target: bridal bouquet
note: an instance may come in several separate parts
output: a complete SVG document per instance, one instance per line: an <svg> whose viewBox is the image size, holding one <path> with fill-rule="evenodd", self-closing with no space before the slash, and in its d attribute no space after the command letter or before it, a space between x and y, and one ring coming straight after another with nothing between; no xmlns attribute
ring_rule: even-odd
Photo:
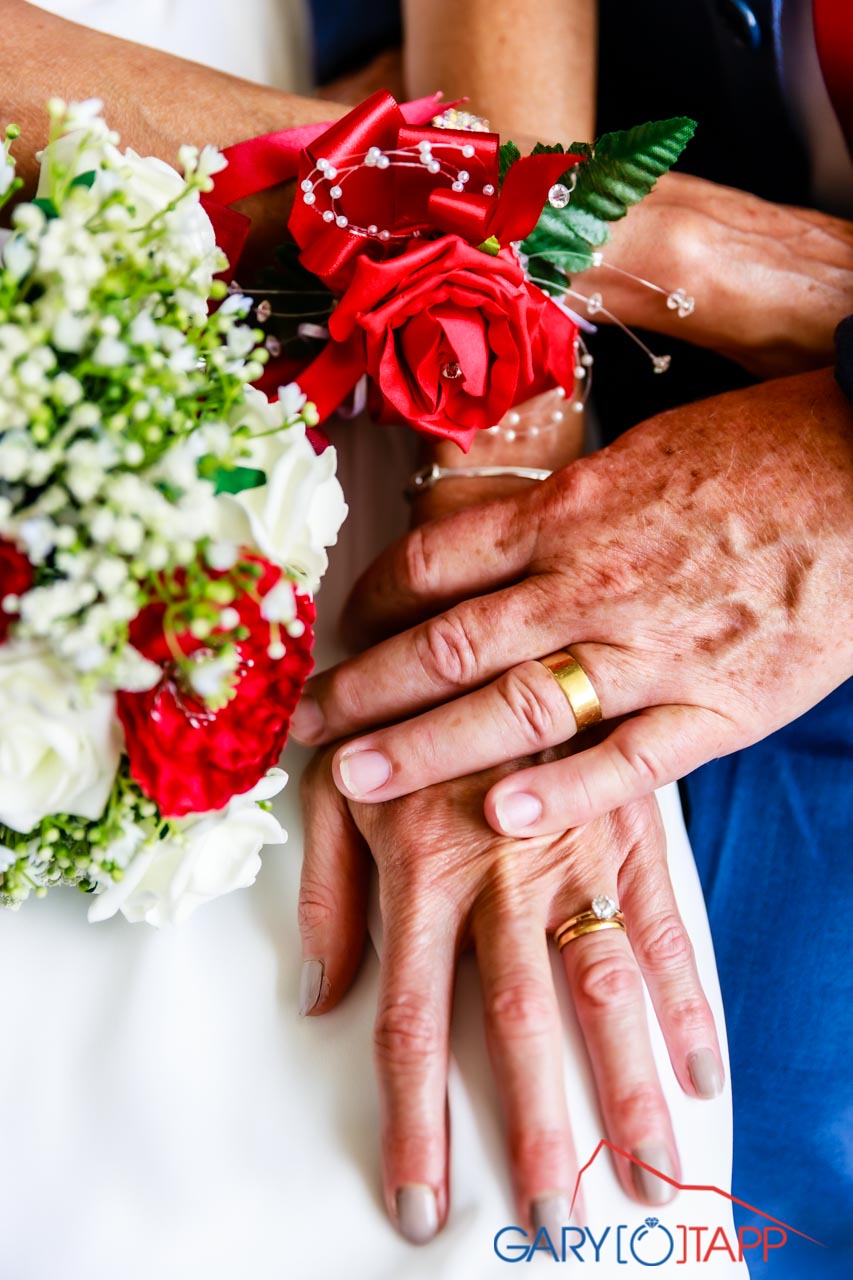
<svg viewBox="0 0 853 1280"><path fill-rule="evenodd" d="M115 913L157 924L183 918L200 903L255 880L261 846L286 838L268 805L287 780L277 766L293 709L311 667L313 596L346 511L331 449L317 455L307 434L318 414L296 386L283 387L275 403L250 385L262 375L266 353L246 319L251 303L214 278L226 265L200 200L225 162L214 148L180 150L181 174L161 161L120 151L95 102L69 106L54 100L36 199L17 206L0 258L0 775L0 902L13 907L64 882L93 894L88 917L99 921ZM0 206L20 187L10 154L18 130L8 128L0 154Z"/></svg>

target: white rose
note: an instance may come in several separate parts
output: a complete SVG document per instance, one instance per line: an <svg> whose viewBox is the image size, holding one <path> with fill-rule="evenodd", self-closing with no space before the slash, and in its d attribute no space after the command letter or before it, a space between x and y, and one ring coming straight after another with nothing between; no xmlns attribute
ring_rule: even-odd
<svg viewBox="0 0 853 1280"><path fill-rule="evenodd" d="M101 817L114 782L123 743L112 694L84 691L41 648L23 640L14 640L0 647L0 822L21 833L30 832L46 815L68 813L90 819Z"/></svg>
<svg viewBox="0 0 853 1280"><path fill-rule="evenodd" d="M106 920L120 910L131 923L146 922L157 927L184 922L196 908L219 896L253 884L261 866L260 849L267 844L282 844L287 837L274 815L258 807L256 801L270 799L286 785L287 774L274 768L250 791L233 798L223 810L172 821L179 833L138 850L118 883L112 884L92 901L88 915L90 923Z"/></svg>
<svg viewBox="0 0 853 1280"><path fill-rule="evenodd" d="M241 460L242 465L262 470L267 478L264 485L235 494L221 494L217 499L221 518L215 537L217 541L253 546L267 559L281 566L297 570L309 591L315 591L328 565L326 548L336 543L339 530L348 512L343 493L336 476L337 457L334 448L317 455L306 436L304 424L298 423L290 427L249 441L249 456ZM249 404L260 393L253 391Z"/></svg>
<svg viewBox="0 0 853 1280"><path fill-rule="evenodd" d="M185 180L177 170L157 157L144 157L129 148L123 153L110 143L102 142L80 150L81 134L75 131L64 135L45 149L40 172L37 197L49 196L48 160L54 159L78 175L93 171L97 174L91 190L96 199L101 200L115 189L118 175L121 187L131 199L136 211L132 226L142 226L178 198L186 187ZM215 235L211 222L200 203L198 193L193 191L170 216L171 225L182 240L188 258L203 260L215 249Z"/></svg>

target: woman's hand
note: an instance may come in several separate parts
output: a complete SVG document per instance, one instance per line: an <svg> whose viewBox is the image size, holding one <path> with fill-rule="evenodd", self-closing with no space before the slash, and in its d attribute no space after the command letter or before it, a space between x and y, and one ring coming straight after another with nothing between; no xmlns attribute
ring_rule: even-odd
<svg viewBox="0 0 853 1280"><path fill-rule="evenodd" d="M486 811L489 822L504 834L542 835L588 821L683 775L711 758L746 746L806 711L846 678L853 668L849 552L853 503L853 418L829 371L775 382L694 404L650 420L598 454L580 460L530 491L422 526L381 558L353 592L351 609L392 633L417 617L429 620L311 680L291 726L296 737L316 744L371 725L387 725L338 749L334 764L338 785L353 799L380 801L564 742L576 731L573 715L557 683L536 659L571 645L592 681L612 730L604 740L567 758L510 775L489 792Z"/></svg>
<svg viewBox="0 0 853 1280"><path fill-rule="evenodd" d="M460 950L475 948L482 983L489 1048L505 1114L508 1151L521 1222L555 1232L567 1221L577 1172L563 1082L561 1033L545 935L605 892L623 907L628 933L613 928L569 941L562 954L566 973L590 1055L609 1140L668 1177L678 1178L678 1151L650 1047L641 980L645 977L681 1088L693 1096L710 1097L721 1091L723 1075L715 1028L669 882L663 831L653 798L563 835L523 843L496 836L481 817L484 792L507 769L438 786L381 806L347 805L333 783L330 751L317 756L303 783L306 838L299 911L303 948L302 1013L324 1014L341 999L354 977L364 943L369 847L378 868L383 934L375 1051L381 1098L384 1190L388 1213L406 1237L420 1244L437 1232L448 1213L446 1098L449 1030L455 969ZM620 1157L617 1172L627 1192L644 1203L662 1204L674 1194L670 1184Z"/></svg>
<svg viewBox="0 0 853 1280"><path fill-rule="evenodd" d="M695 311L683 320L665 306L663 298L604 265L574 277L572 286L585 295L600 291L605 306L624 323L665 333L717 351L761 377L777 377L827 366L833 362L833 330L853 308L853 223L818 212L774 204L742 191L679 173L662 176L652 193L612 228L613 240L603 247L604 261L669 289L680 287L695 298Z"/></svg>

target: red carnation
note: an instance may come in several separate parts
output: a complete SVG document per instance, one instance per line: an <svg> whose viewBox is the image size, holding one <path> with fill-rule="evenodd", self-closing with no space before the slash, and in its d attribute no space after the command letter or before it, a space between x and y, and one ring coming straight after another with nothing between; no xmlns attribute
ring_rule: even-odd
<svg viewBox="0 0 853 1280"><path fill-rule="evenodd" d="M2 607L2 601L9 595L21 595L31 588L33 577L32 567L26 557L13 543L0 539L0 643L5 642L10 627L15 621L15 616L5 612Z"/></svg>
<svg viewBox="0 0 853 1280"><path fill-rule="evenodd" d="M259 559L263 572L252 595L242 595L233 604L250 636L237 644L241 659L237 691L225 707L212 715L167 674L175 666L163 631L164 605L157 603L145 607L130 626L130 642L147 658L163 666L164 678L155 688L142 692L120 692L117 696L118 713L125 732L131 775L167 818L223 808L233 796L250 790L277 762L286 740L290 719L313 664L311 656L315 610L310 596L296 594L297 615L306 630L299 639L281 635L287 649L283 658L269 657L270 625L262 616L259 602L283 576L280 569ZM186 655L206 646L185 632L177 637L182 650Z"/></svg>

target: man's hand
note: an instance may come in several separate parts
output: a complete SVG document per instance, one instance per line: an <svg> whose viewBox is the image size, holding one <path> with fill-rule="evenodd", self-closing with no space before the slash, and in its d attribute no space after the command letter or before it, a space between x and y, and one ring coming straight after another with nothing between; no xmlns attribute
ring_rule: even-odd
<svg viewBox="0 0 853 1280"><path fill-rule="evenodd" d="M423 1244L442 1226L448 1211L447 1079L451 1006L458 953L474 947L482 985L489 1050L506 1121L507 1145L519 1219L534 1230L546 1225L556 1238L567 1221L577 1170L563 1080L561 1030L545 933L588 906L594 895L608 892L624 910L627 931L597 931L567 943L561 957L590 1058L606 1130L612 1143L669 1176L678 1177L677 1145L652 1054L640 974L645 978L679 1084L691 1097L712 1098L722 1089L723 1072L716 1032L669 880L663 830L654 800L642 801L575 831L524 843L494 835L482 818L483 795L504 770L456 781L378 807L347 803L334 787L329 750L318 756L304 780L305 846L299 909L304 961L301 1012L324 1015L343 997L357 968L364 940L368 845L378 870L383 929L380 988L374 1044L381 1102L384 1197L389 1215L408 1239ZM616 1170L627 1193L644 1203L661 1204L673 1195L668 1184L618 1156Z"/></svg>
<svg viewBox="0 0 853 1280"><path fill-rule="evenodd" d="M679 337L728 357L760 377L776 377L819 368L833 362L833 329L853 308L853 223L820 212L774 204L742 191L680 173L662 176L649 196L612 227L613 240L603 247L604 261L670 289L680 286L695 297L695 311L683 320L665 306L663 298L604 265L574 277L572 286L585 295L600 291L605 305L624 323Z"/></svg>
<svg viewBox="0 0 853 1280"><path fill-rule="evenodd" d="M347 796L374 803L564 742L576 730L568 703L551 675L535 659L571 645L595 686L611 730L603 740L565 759L512 774L493 787L485 803L489 823L506 834L540 835L587 821L681 776L709 759L747 745L799 716L845 679L852 670L850 540L853 523L853 423L849 407L826 370L714 398L649 420L607 450L575 463L531 491L421 527L384 554L354 590L351 608L382 619L387 634L416 617L429 619L310 682L293 724L294 736L316 744L371 726L406 721L348 743L335 754L335 780Z"/></svg>

